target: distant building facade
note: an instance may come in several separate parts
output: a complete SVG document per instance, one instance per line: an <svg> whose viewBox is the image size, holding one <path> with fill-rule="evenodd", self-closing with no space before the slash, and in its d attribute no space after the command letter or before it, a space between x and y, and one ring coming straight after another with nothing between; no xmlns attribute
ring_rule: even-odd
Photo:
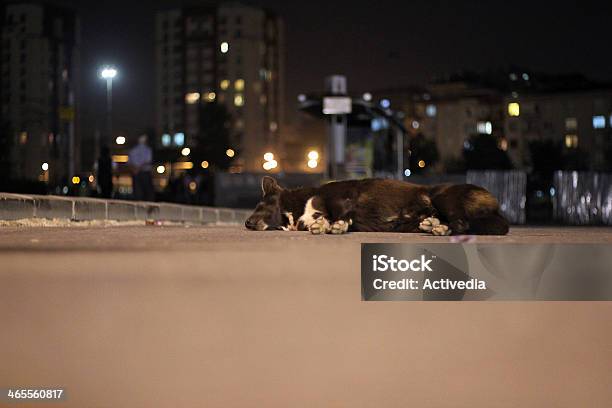
<svg viewBox="0 0 612 408"><path fill-rule="evenodd" d="M469 148L468 138L475 135L489 135L498 142L498 147L507 152L514 166L519 169L529 169L532 165L528 143L538 140L549 140L566 150L581 149L589 154L589 168L595 170L604 167L605 153L612 141L612 88L603 85L591 83L581 77L550 77L539 80L524 72L511 73L497 81L475 81L468 79L442 81L420 88L402 88L373 92L375 99L405 113L405 126L413 136L421 132L427 139L435 140L441 158L435 170L444 172L455 163L461 161L463 149Z"/></svg>
<svg viewBox="0 0 612 408"><path fill-rule="evenodd" d="M0 108L2 112L2 119L6 124L4 137L10 137L11 176L18 179L39 180L58 185L65 182L74 175L79 165L79 142L77 138L77 80L79 73L79 21L74 11L67 9L34 2L11 2L4 6L2 18L2 32L0 65L1 81Z"/></svg>
<svg viewBox="0 0 612 408"><path fill-rule="evenodd" d="M511 147L509 152L515 165L520 168L529 167L529 142L537 140L549 140L562 145L565 150L580 149L588 154L588 167L593 171L604 167L605 153L612 140L612 89L600 89L565 92L554 92L519 95L515 97L509 96L504 99L505 118L503 130Z"/></svg>
<svg viewBox="0 0 612 408"><path fill-rule="evenodd" d="M239 171L261 171L264 153L272 149L279 149L284 113L285 44L283 22L279 17L265 10L235 3L222 4L216 6L188 7L159 12L156 19L156 127L159 140L156 144L163 148L179 150L197 143L202 124L199 117L200 105L215 102L225 105L231 115L232 145L227 147L239 152L233 162Z"/></svg>

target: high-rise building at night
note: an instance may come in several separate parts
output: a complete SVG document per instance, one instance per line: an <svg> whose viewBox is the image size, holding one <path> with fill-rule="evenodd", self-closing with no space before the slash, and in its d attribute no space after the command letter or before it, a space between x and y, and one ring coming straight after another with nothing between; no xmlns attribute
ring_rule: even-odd
<svg viewBox="0 0 612 408"><path fill-rule="evenodd" d="M75 136L76 118L76 90L79 62L79 21L74 11L67 9L34 2L12 2L3 7L0 68L1 78L1 106L3 125L3 137L10 138L11 177L18 179L47 181L52 184L64 183L73 176L78 166L78 141Z"/></svg>
<svg viewBox="0 0 612 408"><path fill-rule="evenodd" d="M236 149L240 153L234 160L235 167L247 171L260 171L265 151L279 149L283 120L284 84L284 64L285 52L282 20L274 14L265 10L235 3L207 7L187 7L159 12L156 19L156 68L157 72L156 125L159 146L180 149L194 146L204 125L199 118L201 104L216 102L226 106L232 118L231 131L231 149Z"/></svg>

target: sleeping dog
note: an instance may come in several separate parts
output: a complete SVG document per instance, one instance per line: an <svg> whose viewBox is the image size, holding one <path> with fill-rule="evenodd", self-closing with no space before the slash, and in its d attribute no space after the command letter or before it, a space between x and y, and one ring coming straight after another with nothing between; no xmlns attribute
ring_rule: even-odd
<svg viewBox="0 0 612 408"><path fill-rule="evenodd" d="M436 235L464 234L505 235L509 229L507 220L501 215L498 202L493 195L483 188L471 184L426 186L388 179L371 179L331 182L317 188L284 189L271 177L265 176L262 181L263 198L245 224L248 229L260 231L268 230L309 231L313 234L342 234L350 231L367 232L427 232Z"/></svg>

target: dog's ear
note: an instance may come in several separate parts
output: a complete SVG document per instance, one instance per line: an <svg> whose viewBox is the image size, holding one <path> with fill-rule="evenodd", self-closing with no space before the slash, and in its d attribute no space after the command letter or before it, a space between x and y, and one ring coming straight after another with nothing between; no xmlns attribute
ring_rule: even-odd
<svg viewBox="0 0 612 408"><path fill-rule="evenodd" d="M264 176L262 179L262 188L263 194L264 196L272 194L274 194L281 191L282 189L278 184L274 178L268 176Z"/></svg>

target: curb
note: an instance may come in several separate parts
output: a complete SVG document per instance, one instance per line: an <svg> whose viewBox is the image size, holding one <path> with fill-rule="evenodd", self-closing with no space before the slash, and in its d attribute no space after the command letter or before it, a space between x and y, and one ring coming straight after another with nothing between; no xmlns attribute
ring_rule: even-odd
<svg viewBox="0 0 612 408"><path fill-rule="evenodd" d="M190 222L204 224L225 223L242 225L251 212L246 210L185 205L165 203L130 201L77 197L29 195L6 193L0 193L0 220L13 220L29 218L68 219L75 221L96 220L111 220L124 221L154 219L181 222Z"/></svg>

